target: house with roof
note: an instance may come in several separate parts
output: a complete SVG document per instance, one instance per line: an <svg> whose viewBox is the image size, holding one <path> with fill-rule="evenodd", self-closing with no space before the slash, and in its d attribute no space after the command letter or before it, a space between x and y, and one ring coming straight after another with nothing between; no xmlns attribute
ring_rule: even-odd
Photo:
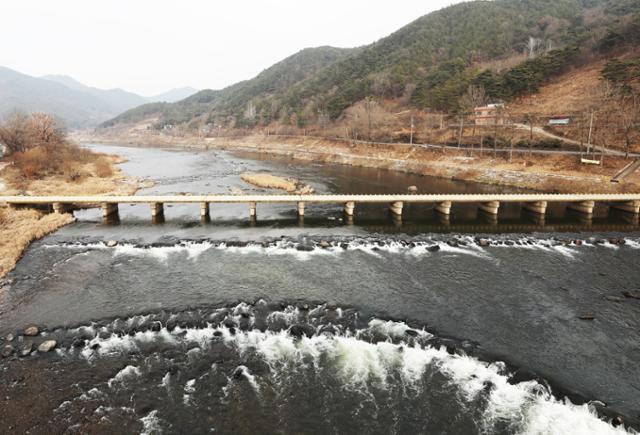
<svg viewBox="0 0 640 435"><path fill-rule="evenodd" d="M491 104L474 108L474 120L475 124L479 126L483 126L504 125L505 121L504 108L505 108L504 104L500 103L496 103L495 104Z"/></svg>

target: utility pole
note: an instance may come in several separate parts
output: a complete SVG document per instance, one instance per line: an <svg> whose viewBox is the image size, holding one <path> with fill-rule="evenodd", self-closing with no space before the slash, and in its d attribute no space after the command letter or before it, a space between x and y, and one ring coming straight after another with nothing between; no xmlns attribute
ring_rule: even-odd
<svg viewBox="0 0 640 435"><path fill-rule="evenodd" d="M589 133L588 134L587 150L587 154L588 156L591 147L592 133L593 127L594 113L592 109L590 119Z"/></svg>
<svg viewBox="0 0 640 435"><path fill-rule="evenodd" d="M410 144L413 145L413 140L414 122L414 118L412 115L411 120L411 125L410 140Z"/></svg>

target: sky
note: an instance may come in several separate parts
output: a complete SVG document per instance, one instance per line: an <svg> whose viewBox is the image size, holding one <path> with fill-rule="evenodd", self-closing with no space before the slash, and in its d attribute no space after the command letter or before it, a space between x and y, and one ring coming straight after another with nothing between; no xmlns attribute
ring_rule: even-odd
<svg viewBox="0 0 640 435"><path fill-rule="evenodd" d="M253 77L268 67L303 48L326 45L341 47L354 47L374 42L427 13L458 2L454 0L305 0L62 0L2 0L0 7L0 65L34 76L53 74L69 75L85 84L105 89L118 87L143 95L154 95L176 87L187 86L216 89Z"/></svg>

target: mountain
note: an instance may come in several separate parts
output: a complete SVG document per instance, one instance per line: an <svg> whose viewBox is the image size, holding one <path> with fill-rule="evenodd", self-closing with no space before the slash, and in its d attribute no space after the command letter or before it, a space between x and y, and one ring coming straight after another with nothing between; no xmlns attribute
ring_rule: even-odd
<svg viewBox="0 0 640 435"><path fill-rule="evenodd" d="M174 124L186 122L217 109L221 113L235 113L242 117L245 111L252 112L259 111L262 115L271 109L262 105L258 107L249 103L255 99L267 95L278 95L284 93L293 85L310 78L319 71L341 59L346 59L349 55L358 51L358 49L345 49L325 46L321 47L304 49L265 70L253 79L238 83L221 90L203 90L185 99L172 104L162 103L154 103L141 106L126 112L102 125L108 126L123 122L132 122L143 119L153 114L162 113L165 122Z"/></svg>
<svg viewBox="0 0 640 435"><path fill-rule="evenodd" d="M175 88L163 93L145 98L148 102L168 102L170 103L182 100L198 92L198 89L190 87L181 87L179 88Z"/></svg>
<svg viewBox="0 0 640 435"><path fill-rule="evenodd" d="M30 112L44 112L52 114L64 121L66 125L72 128L86 128L93 127L125 111L149 102L158 101L172 102L186 97L198 91L192 88L183 88L175 89L156 96L147 98L118 88L105 90L85 85L69 76L61 75L48 75L41 77L34 77L0 66L0 120L15 111Z"/></svg>
<svg viewBox="0 0 640 435"><path fill-rule="evenodd" d="M29 76L4 67L0 67L0 119L16 111L32 112L36 111L50 113L60 118L71 127L90 127L101 122L117 113L108 103L96 96L83 91L71 88L63 84L49 80Z"/></svg>
<svg viewBox="0 0 640 435"><path fill-rule="evenodd" d="M72 89L90 94L100 99L112 108L116 113L120 113L129 109L149 102L147 99L136 94L117 88L105 90L87 86L68 76L62 75L48 75L41 78L60 83Z"/></svg>
<svg viewBox="0 0 640 435"><path fill-rule="evenodd" d="M392 34L372 44L354 49L323 47L303 50L266 70L253 79L219 90L204 90L184 100L171 104L149 104L130 110L102 125L137 122L152 116L157 119L156 128L168 123L194 127L203 123L214 123L227 127L249 127L274 123L303 125L338 119L352 106L369 97L380 101L395 100L402 106L449 113L460 109L460 98L471 85L482 86L491 99L509 100L535 91L549 79L585 59L614 53L625 44L639 44L634 38L640 18L640 3L636 0L495 0L460 3L423 16Z"/></svg>

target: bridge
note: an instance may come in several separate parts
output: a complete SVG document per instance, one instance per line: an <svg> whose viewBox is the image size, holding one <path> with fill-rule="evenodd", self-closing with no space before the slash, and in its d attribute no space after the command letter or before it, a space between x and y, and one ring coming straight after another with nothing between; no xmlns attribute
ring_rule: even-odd
<svg viewBox="0 0 640 435"><path fill-rule="evenodd" d="M640 213L640 194L535 194L430 194L332 195L195 195L161 196L0 196L0 205L23 207L45 207L57 213L64 213L76 208L86 208L101 207L103 217L107 218L118 213L118 204L149 204L152 218L163 216L164 204L200 204L200 217L209 218L210 204L247 204L250 218L256 218L258 204L272 204L277 203L292 204L296 209L299 216L305 216L305 206L311 204L330 203L342 205L345 215L350 217L354 215L357 204L386 204L394 215L401 216L404 204L433 204L436 211L446 216L450 215L452 205L459 203L476 204L482 212L497 216L501 203L520 203L524 209L536 214L545 215L549 203L566 203L568 208L587 215L592 215L596 203L603 203L610 207L634 214Z"/></svg>

